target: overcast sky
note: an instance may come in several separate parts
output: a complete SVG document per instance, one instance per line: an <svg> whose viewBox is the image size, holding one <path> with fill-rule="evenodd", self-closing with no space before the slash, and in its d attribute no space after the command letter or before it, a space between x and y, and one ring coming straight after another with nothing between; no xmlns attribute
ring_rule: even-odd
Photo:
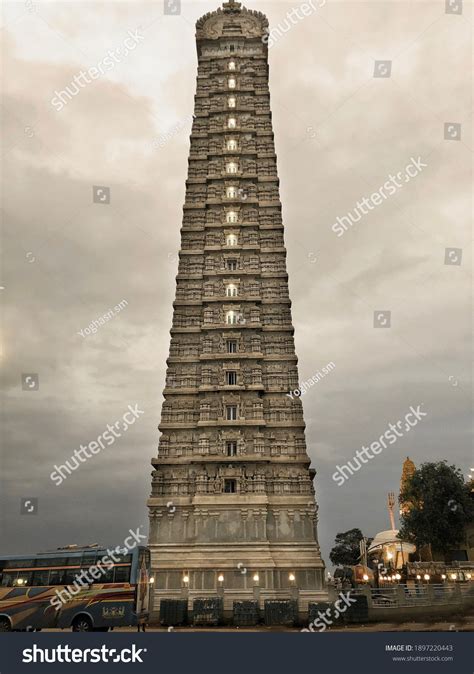
<svg viewBox="0 0 474 674"><path fill-rule="evenodd" d="M163 15L163 2L7 2L3 19L3 55L5 143L4 168L3 338L4 388L1 553L30 552L71 543L121 543L129 528L147 530L146 500L150 491L150 460L156 453L175 281L197 63L194 34L195 19L218 6L216 2L182 2L181 15ZM357 526L370 536L390 527L385 503L387 491L398 491L402 462L408 454L417 464L446 458L467 473L473 464L470 440L470 195L472 142L470 135L470 7L465 2L461 13L445 14L445 1L342 2L327 0L325 6L295 25L270 48L270 86L300 378L306 380L331 361L336 368L303 396L308 448L315 469L322 550L326 561L336 533ZM339 487L332 478L335 469L422 403L426 417ZM50 479L51 470L123 417L129 404L144 411L135 424L57 487ZM409 164L412 157L427 165L339 238L331 225ZM144 37L129 54L84 88L59 112L51 102L56 90L64 89L81 70L96 67L136 29ZM287 11L301 3L250 1L245 6L266 12L272 28L283 22ZM81 331L124 299L127 306L94 334L82 336ZM93 185L110 187L110 203L93 203ZM39 498L37 514L20 514L21 498ZM390 311L391 328L374 328L374 312ZM375 61L391 61L391 77L374 77ZM38 374L39 390L22 390L22 375Z"/></svg>

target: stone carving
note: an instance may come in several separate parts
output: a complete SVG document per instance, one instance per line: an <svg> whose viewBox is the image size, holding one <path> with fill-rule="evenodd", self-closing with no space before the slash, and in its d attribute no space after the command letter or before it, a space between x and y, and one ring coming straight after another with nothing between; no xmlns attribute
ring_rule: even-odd
<svg viewBox="0 0 474 674"><path fill-rule="evenodd" d="M239 7L240 3L235 3L235 7L228 7L220 8L215 12L208 13L198 20L196 27L196 36L198 40L212 39L216 40L226 36L226 31L231 25L233 29L232 35L236 34L245 38L261 38L268 30L268 20L262 13Z"/></svg>

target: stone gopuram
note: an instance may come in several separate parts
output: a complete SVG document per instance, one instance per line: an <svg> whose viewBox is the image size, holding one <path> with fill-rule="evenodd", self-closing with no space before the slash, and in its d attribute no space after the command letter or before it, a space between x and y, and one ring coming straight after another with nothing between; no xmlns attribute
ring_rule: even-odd
<svg viewBox="0 0 474 674"><path fill-rule="evenodd" d="M301 399L287 394L298 387L297 359L295 352L277 168L270 105L266 16L228 1L222 7L197 21L198 74L171 337L157 458L153 459L152 492L149 500L150 538L156 612L161 599L188 599L191 610L194 598L223 597L225 613L231 613L234 601L251 600L282 599L296 599L302 615L310 602L325 599L324 569L317 538L317 509L313 486L314 470L310 468Z"/></svg>

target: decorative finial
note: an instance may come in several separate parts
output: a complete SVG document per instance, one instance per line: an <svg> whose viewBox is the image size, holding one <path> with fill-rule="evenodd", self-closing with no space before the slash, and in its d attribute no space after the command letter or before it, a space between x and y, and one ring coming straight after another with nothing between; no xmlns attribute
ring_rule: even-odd
<svg viewBox="0 0 474 674"><path fill-rule="evenodd" d="M225 11L240 11L241 6L241 2L236 2L236 0L227 0L229 1L223 3L223 7Z"/></svg>

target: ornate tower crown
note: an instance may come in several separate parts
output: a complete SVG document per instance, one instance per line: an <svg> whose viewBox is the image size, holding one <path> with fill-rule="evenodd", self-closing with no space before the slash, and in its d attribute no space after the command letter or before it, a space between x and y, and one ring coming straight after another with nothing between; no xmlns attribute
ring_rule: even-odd
<svg viewBox="0 0 474 674"><path fill-rule="evenodd" d="M255 38L261 40L268 32L268 21L266 17L263 13L242 7L242 3L230 0L228 2L224 2L222 7L213 12L208 13L198 20L196 26L196 37L198 41L203 40L216 40L222 38Z"/></svg>

